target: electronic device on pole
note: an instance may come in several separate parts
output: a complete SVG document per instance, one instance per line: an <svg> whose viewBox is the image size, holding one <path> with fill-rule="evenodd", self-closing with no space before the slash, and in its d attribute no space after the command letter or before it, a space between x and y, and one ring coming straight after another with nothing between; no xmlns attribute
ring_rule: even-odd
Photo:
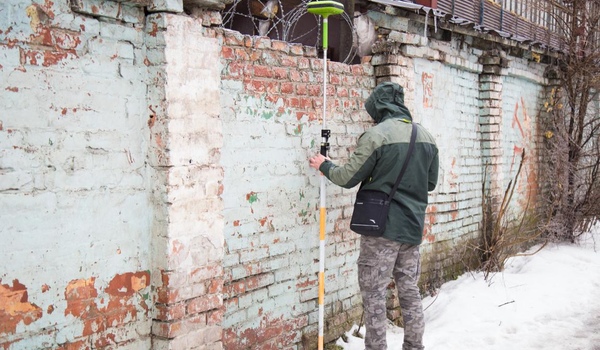
<svg viewBox="0 0 600 350"><path fill-rule="evenodd" d="M321 140L320 152L323 156L327 156L329 145L330 130L326 128L327 96L327 59L328 37L328 16L340 14L344 12L344 8L343 4L333 1L312 1L307 4L307 12L323 17L323 23L322 39L323 47L323 103ZM326 217L326 178L321 173L320 186L320 229L319 264L319 272L318 276L319 284L318 300L319 304L318 346L318 350L323 350L324 318L324 296L325 280L324 276L325 262L325 239Z"/></svg>

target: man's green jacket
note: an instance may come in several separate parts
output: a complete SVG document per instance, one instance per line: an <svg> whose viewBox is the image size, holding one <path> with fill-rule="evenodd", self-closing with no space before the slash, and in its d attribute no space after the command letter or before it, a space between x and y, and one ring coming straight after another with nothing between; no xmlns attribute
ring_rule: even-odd
<svg viewBox="0 0 600 350"><path fill-rule="evenodd" d="M323 162L319 169L330 181L345 188L351 188L362 182L363 189L375 189L389 193L398 177L409 147L412 125L412 116L404 104L404 93L402 87L395 83L388 82L378 85L365 103L366 110L377 124L361 135L355 150L346 164L339 166L330 161ZM425 214L428 201L428 191L432 191L437 184L439 163L438 156L438 149L433 138L425 128L417 124L418 132L414 152L391 204L387 225L384 237L398 242L417 245L422 242Z"/></svg>

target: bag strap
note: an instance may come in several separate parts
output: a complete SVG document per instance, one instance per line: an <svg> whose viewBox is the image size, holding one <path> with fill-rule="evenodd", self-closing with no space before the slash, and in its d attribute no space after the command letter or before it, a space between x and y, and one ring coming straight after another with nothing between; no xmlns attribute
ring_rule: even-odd
<svg viewBox="0 0 600 350"><path fill-rule="evenodd" d="M408 151L404 162L398 177L392 189L388 195L388 201L391 201L392 198L399 185L407 167L407 165L411 157L414 150L415 143L417 134L417 128L416 123L412 122L412 129L410 142Z"/></svg>

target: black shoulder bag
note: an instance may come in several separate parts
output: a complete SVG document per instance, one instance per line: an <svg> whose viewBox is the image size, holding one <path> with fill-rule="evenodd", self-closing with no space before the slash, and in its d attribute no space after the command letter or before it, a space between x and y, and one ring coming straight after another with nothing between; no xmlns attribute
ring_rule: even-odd
<svg viewBox="0 0 600 350"><path fill-rule="evenodd" d="M398 177L394 185L389 194L378 190L366 190L360 189L357 193L350 225L351 230L359 234L367 236L382 236L386 227L387 218L392 198L397 189L407 167L407 165L412 155L417 134L417 128L415 123L413 123L409 148L404 162Z"/></svg>

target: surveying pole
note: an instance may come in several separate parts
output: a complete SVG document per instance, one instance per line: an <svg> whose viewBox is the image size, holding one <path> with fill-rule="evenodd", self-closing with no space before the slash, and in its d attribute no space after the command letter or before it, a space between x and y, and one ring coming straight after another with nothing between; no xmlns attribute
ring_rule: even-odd
<svg viewBox="0 0 600 350"><path fill-rule="evenodd" d="M330 129L326 129L327 93L327 59L328 37L328 16L344 13L344 5L334 1L312 1L307 4L307 12L323 17L323 32L322 36L323 50L323 101L322 124L321 136L322 140L320 149L320 153L326 157L329 146ZM318 350L323 350L324 320L324 315L325 265L325 239L326 217L326 183L327 179L321 173L320 186L320 235L319 258L319 271L318 275L319 285L318 297L319 309L318 340Z"/></svg>

